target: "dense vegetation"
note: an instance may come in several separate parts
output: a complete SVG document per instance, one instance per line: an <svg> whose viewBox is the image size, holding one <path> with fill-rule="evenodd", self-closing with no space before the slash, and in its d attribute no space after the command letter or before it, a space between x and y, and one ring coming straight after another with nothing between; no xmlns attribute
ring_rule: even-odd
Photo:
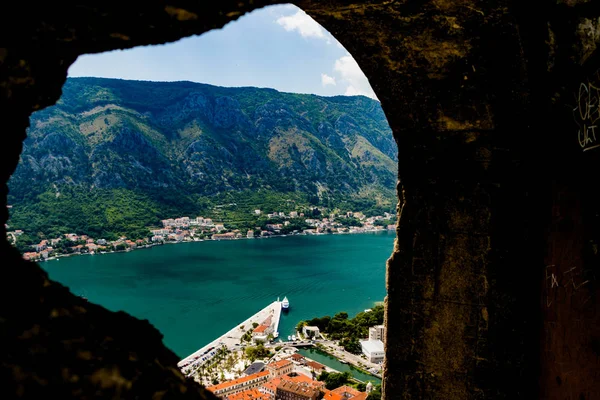
<svg viewBox="0 0 600 400"><path fill-rule="evenodd" d="M350 372L335 373L331 373L324 371L318 376L317 380L325 382L326 389L332 390L345 385L352 382L352 378Z"/></svg>
<svg viewBox="0 0 600 400"><path fill-rule="evenodd" d="M270 350L265 347L262 343L260 343L256 346L250 346L246 347L245 352L246 357L252 362L253 362L258 359L263 358L270 357L272 354Z"/></svg>
<svg viewBox="0 0 600 400"><path fill-rule="evenodd" d="M302 326L306 325L319 327L320 331L328 335L329 339L339 340L339 344L347 351L352 353L359 354L362 350L358 339L364 339L368 337L368 328L375 325L383 324L384 310L383 305L376 305L369 311L364 311L359 313L353 318L349 320L347 312L342 312L335 314L333 318L329 316L319 317L310 320L298 322L297 329L301 330Z"/></svg>
<svg viewBox="0 0 600 400"><path fill-rule="evenodd" d="M21 229L34 236L50 236L70 232L108 238L124 235L134 238L147 234L146 228L164 219L187 215L213 217L241 230L255 226L258 218L251 214L256 207L266 212L320 209L331 211L362 211L369 215L393 212L395 200L396 164L396 146L379 103L362 96L324 97L276 92L270 89L246 88L225 88L187 82L161 83L92 78L68 79L58 104L33 114L19 165L9 184L10 229Z"/></svg>

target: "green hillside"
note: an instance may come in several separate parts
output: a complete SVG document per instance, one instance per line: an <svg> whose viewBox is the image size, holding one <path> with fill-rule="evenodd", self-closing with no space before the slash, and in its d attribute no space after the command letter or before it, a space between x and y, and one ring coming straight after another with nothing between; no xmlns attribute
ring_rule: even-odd
<svg viewBox="0 0 600 400"><path fill-rule="evenodd" d="M33 114L19 167L9 183L11 211L10 229L20 229L34 233L55 234L73 231L98 235L114 235L142 229L165 218L187 215L217 216L232 224L244 222L246 214L255 208L303 209L307 207L374 212L394 210L397 160L396 145L379 103L363 96L322 97L314 95L282 93L272 89L219 87L189 82L153 82L90 78L76 78L67 80L59 104Z"/></svg>

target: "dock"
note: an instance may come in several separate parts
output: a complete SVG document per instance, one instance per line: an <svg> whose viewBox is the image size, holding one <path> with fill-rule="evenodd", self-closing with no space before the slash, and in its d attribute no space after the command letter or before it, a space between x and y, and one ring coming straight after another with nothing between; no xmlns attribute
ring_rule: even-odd
<svg viewBox="0 0 600 400"><path fill-rule="evenodd" d="M226 347L231 350L239 348L241 339L249 330L253 328L253 322L260 324L270 316L272 317L271 323L274 328L274 332L278 332L278 328L281 314L281 301L275 301L262 309L244 321L238 324L223 335L219 337L183 359L176 365L185 373L197 363L201 361L201 357L208 355L210 358L210 353L221 347ZM243 326L243 330L239 328Z"/></svg>

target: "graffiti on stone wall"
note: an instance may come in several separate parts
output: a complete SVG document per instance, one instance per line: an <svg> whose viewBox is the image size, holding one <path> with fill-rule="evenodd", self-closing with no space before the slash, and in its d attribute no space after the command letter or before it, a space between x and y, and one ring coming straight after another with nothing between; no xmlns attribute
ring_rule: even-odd
<svg viewBox="0 0 600 400"><path fill-rule="evenodd" d="M582 82L576 94L576 106L573 110L574 119L578 126L577 135L578 145L585 151L591 150L600 147L600 84L595 85L589 82L586 83Z"/></svg>
<svg viewBox="0 0 600 400"><path fill-rule="evenodd" d="M584 280L582 274L581 268L577 267L566 268L564 271L559 268L555 265L547 265L545 273L545 290L546 306L550 307L557 302L564 302L578 292L583 287L589 283L589 280ZM590 296L583 300L581 305L585 305L591 298Z"/></svg>

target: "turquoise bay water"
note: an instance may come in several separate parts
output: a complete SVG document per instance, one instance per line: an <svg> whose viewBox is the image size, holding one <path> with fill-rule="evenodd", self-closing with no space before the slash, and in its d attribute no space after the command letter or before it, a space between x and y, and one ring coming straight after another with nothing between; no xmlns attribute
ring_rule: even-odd
<svg viewBox="0 0 600 400"><path fill-rule="evenodd" d="M282 315L279 329L282 336L290 335L300 320L346 311L352 316L385 297L385 262L392 252L394 232L360 234L278 237L266 239L194 242L160 246L131 252L70 257L41 263L52 279L69 286L72 291L113 311L124 310L141 319L147 319L163 333L165 344L183 358L230 329L279 297L287 296L290 302L290 312Z"/></svg>

